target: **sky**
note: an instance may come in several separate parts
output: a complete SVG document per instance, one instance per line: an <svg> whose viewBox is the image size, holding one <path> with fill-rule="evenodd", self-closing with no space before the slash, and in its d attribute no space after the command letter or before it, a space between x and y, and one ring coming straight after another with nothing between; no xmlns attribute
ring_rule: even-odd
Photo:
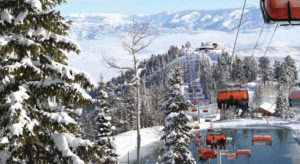
<svg viewBox="0 0 300 164"><path fill-rule="evenodd" d="M165 11L171 11L194 10L210 10L214 9L237 8L242 8L244 0L68 0L67 4L64 4L58 7L57 7L64 15L76 13L117 13L129 15L143 14L147 14L147 15L159 13ZM247 5L259 5L259 0L247 0Z"/></svg>

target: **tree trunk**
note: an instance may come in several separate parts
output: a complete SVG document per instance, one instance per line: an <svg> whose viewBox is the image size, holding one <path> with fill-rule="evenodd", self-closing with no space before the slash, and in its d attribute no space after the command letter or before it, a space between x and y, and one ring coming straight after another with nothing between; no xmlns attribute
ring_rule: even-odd
<svg viewBox="0 0 300 164"><path fill-rule="evenodd" d="M134 53L133 52L134 59L134 63L135 75L137 79L136 80L136 91L137 105L136 103L137 107L136 106L137 114L137 164L140 164L140 146L141 142L140 129L140 121L141 123L140 118L140 81L138 73L138 69L137 62L136 54Z"/></svg>

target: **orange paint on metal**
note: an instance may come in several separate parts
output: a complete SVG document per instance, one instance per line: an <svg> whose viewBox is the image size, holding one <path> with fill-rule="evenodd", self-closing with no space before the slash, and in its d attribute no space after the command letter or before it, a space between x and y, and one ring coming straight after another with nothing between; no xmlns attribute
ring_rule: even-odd
<svg viewBox="0 0 300 164"><path fill-rule="evenodd" d="M197 138L201 138L203 136L201 135L203 134L199 133L194 136Z"/></svg>
<svg viewBox="0 0 300 164"><path fill-rule="evenodd" d="M196 141L195 144L197 146L198 146L205 144L201 141Z"/></svg>
<svg viewBox="0 0 300 164"><path fill-rule="evenodd" d="M224 134L207 134L206 139L206 143L207 145L211 145L211 141L213 137L214 137L217 142L218 142L222 139L224 139L226 142L226 135Z"/></svg>
<svg viewBox="0 0 300 164"><path fill-rule="evenodd" d="M240 91L222 91L218 93L217 101L218 99L218 101L222 101L224 99L228 101L229 101L231 96L233 97L233 100L241 101L242 99L242 98L247 100L249 99L248 95L248 91L246 90L242 90Z"/></svg>
<svg viewBox="0 0 300 164"><path fill-rule="evenodd" d="M252 137L252 141L272 141L272 137L269 135L257 135Z"/></svg>
<svg viewBox="0 0 300 164"><path fill-rule="evenodd" d="M236 153L227 153L226 156L227 159L231 159L236 158Z"/></svg>
<svg viewBox="0 0 300 164"><path fill-rule="evenodd" d="M247 150L237 150L236 153L238 155L250 155L251 154L251 150L245 149Z"/></svg>

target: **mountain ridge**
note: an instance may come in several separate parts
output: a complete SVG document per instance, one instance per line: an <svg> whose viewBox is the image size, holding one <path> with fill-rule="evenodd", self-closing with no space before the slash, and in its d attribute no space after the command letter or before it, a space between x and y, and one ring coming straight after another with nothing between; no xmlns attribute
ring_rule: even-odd
<svg viewBox="0 0 300 164"><path fill-rule="evenodd" d="M104 35L120 33L126 32L133 18L141 22L149 22L153 27L153 28L162 33L185 33L209 30L228 32L234 32L238 27L240 17L242 10L240 9L220 9L216 10L190 10L171 12L172 11L167 11L156 14L148 15L125 15L116 13L112 14L99 13L87 14L71 14L66 17L74 21L71 27L71 34L77 38L84 39L93 39L98 38ZM263 20L259 6L246 7L241 28L243 30L250 30L259 28L263 25Z"/></svg>

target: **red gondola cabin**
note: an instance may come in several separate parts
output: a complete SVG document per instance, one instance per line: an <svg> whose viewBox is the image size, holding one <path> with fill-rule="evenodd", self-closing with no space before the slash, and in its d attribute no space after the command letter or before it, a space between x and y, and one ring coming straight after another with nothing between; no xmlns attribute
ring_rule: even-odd
<svg viewBox="0 0 300 164"><path fill-rule="evenodd" d="M228 104L226 105L239 105L241 103L242 99L246 100L247 104L249 99L248 92L247 90L234 90L230 91L222 91L218 92L217 101L219 110L220 109L222 108L222 101L224 101Z"/></svg>
<svg viewBox="0 0 300 164"><path fill-rule="evenodd" d="M299 24L300 22L300 1L298 0L261 0L261 8L263 16L265 23L269 24L273 23L284 24Z"/></svg>

